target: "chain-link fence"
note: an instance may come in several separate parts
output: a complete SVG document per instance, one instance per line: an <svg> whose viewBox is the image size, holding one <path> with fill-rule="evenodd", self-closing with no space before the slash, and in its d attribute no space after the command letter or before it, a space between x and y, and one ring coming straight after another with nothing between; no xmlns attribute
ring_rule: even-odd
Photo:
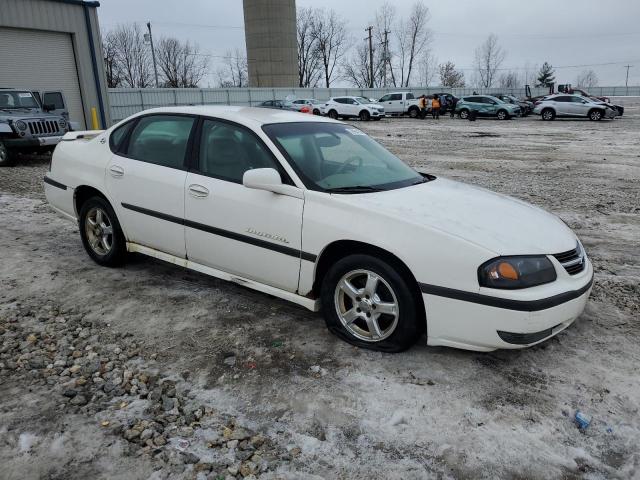
<svg viewBox="0 0 640 480"><path fill-rule="evenodd" d="M459 97L475 93L482 94L504 93L524 97L526 93L525 88L506 89L502 88L493 88L487 89L475 88L414 87L401 89L395 88L378 88L370 89L348 88L218 88L192 89L188 88L174 89L130 89L122 88L109 90L109 99L112 119L114 123L140 111L150 108L164 106L207 105L232 105L255 106L266 100L282 100L294 98L313 98L322 101L331 97L351 95L377 99L390 92L399 91L411 91L415 95L439 93L444 92L451 93ZM640 87L595 87L588 89L590 94L598 96L640 96ZM548 94L548 87L531 87L532 96Z"/></svg>

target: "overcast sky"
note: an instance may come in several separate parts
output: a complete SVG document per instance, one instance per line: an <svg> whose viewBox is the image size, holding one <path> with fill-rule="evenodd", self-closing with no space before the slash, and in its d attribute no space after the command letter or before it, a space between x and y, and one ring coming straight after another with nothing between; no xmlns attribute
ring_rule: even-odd
<svg viewBox="0 0 640 480"><path fill-rule="evenodd" d="M627 64L635 65L629 72L629 85L640 85L640 0L423 0L431 13L429 27L433 32L432 50L439 62L451 60L470 77L472 73L474 49L491 33L495 33L507 55L502 67L523 70L526 63L533 65L548 61L555 67L557 83L575 83L576 76L583 70L594 69L602 86L624 85ZM154 37L166 35L197 43L202 51L212 55L211 70L215 71L225 51L244 47L242 0L102 0L99 15L103 32L123 23L152 21ZM376 10L385 0L297 0L297 7L310 6L333 9L348 22L349 32L356 44L365 37L364 28L373 22ZM415 0L397 0L390 3L396 6L398 16L407 16ZM216 78L213 74L205 83L216 86Z"/></svg>

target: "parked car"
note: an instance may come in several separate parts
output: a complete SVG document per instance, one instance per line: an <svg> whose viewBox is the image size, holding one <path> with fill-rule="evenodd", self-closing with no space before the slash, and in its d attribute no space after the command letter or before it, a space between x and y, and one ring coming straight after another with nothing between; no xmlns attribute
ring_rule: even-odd
<svg viewBox="0 0 640 480"><path fill-rule="evenodd" d="M363 121L374 120L379 120L385 116L385 110L383 106L377 103L373 103L370 99L364 97L348 96L336 97L331 98L324 104L322 113L333 119L341 118L345 119L350 118L358 118Z"/></svg>
<svg viewBox="0 0 640 480"><path fill-rule="evenodd" d="M13 164L16 153L23 151L52 151L69 129L69 123L62 115L51 112L56 110L55 105L46 104L42 106L32 92L26 89L20 89L0 88L0 166L9 166Z"/></svg>
<svg viewBox="0 0 640 480"><path fill-rule="evenodd" d="M504 102L496 97L485 95L474 95L460 98L456 106L456 112L460 118L467 119L471 111L475 111L478 117L495 117L502 121L521 114L521 110L519 106Z"/></svg>
<svg viewBox="0 0 640 480"><path fill-rule="evenodd" d="M535 114L541 115L542 120L550 121L558 117L588 118L594 121L596 121L606 118L612 119L618 115L618 111L616 107L605 102L588 97L584 97L580 95L555 94L546 97L536 102L534 110Z"/></svg>
<svg viewBox="0 0 640 480"><path fill-rule="evenodd" d="M500 93L493 95L504 102L519 106L521 110L521 116L525 117L529 115L533 110L534 106L533 102L522 100L513 95Z"/></svg>
<svg viewBox="0 0 640 480"><path fill-rule="evenodd" d="M202 106L155 108L135 115L100 133L71 132L55 150L51 168L44 178L46 198L54 208L79 224L80 237L89 257L102 266L116 266L125 261L126 252L138 252L291 301L314 311L321 309L330 332L355 345L391 352L408 348L426 332L428 344L485 351L501 348L521 348L541 342L568 327L583 311L592 285L593 268L577 236L557 217L525 202L462 183L416 172L363 132L353 126L326 118L246 107Z"/></svg>
<svg viewBox="0 0 640 480"><path fill-rule="evenodd" d="M290 110L301 111L306 105L314 115L321 115L321 108L323 103L318 100L314 99L297 99L290 102Z"/></svg>
<svg viewBox="0 0 640 480"><path fill-rule="evenodd" d="M279 109L290 110L291 109L284 101L280 100L270 100L262 102L256 106L259 108L264 108Z"/></svg>
<svg viewBox="0 0 640 480"><path fill-rule="evenodd" d="M377 103L383 106L386 115L408 115L412 118L416 118L420 115L420 110L418 106L418 102L413 93L409 92L394 92L385 95L378 100Z"/></svg>

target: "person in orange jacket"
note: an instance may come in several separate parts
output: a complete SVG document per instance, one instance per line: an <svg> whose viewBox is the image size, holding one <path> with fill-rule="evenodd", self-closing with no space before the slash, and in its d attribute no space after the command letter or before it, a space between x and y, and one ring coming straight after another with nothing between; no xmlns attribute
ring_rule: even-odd
<svg viewBox="0 0 640 480"><path fill-rule="evenodd" d="M432 101L432 117L435 119L439 119L440 113L440 105L441 107L440 101L438 95L434 95L434 97Z"/></svg>

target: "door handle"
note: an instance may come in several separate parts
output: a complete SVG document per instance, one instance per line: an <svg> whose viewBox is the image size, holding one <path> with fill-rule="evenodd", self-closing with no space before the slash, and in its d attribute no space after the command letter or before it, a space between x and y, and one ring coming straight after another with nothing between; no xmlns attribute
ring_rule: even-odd
<svg viewBox="0 0 640 480"><path fill-rule="evenodd" d="M124 176L125 171L124 170L121 166L116 165L112 165L109 169L110 173L113 177L120 177Z"/></svg>
<svg viewBox="0 0 640 480"><path fill-rule="evenodd" d="M194 197L199 198L203 198L208 196L209 194L209 190L203 186L196 184L191 184L189 187L189 193Z"/></svg>

